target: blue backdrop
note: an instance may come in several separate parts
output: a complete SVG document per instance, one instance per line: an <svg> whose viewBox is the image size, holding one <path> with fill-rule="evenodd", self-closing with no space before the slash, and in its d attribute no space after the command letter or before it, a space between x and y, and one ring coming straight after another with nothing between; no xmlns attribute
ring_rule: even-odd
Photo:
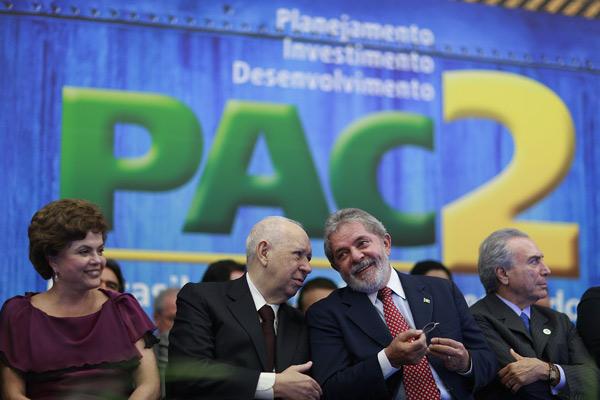
<svg viewBox="0 0 600 400"><path fill-rule="evenodd" d="M471 220L482 221L482 230L511 220L491 218L514 201L511 197L539 183L544 187L517 208L514 220L567 224L571 233L555 235L552 226L543 226L533 234L553 271L551 293L553 306L575 318L576 301L587 287L600 284L599 255L594 250L600 236L598 182L600 174L598 94L600 90L600 26L595 21L448 1L416 0L360 2L314 1L245 2L135 1L100 0L95 2L15 1L0 4L0 92L3 100L0 113L1 187L3 272L0 276L0 300L28 291L45 290L47 283L37 276L27 258L27 225L35 210L66 193L68 170L84 195L108 161L99 159L93 175L77 161L97 154L83 115L75 115L73 125L64 123L69 111L64 89L110 91L116 97L136 93L175 100L198 124L202 144L192 150L200 159L186 178L164 190L122 185L109 195L114 205L114 226L107 243L110 254L121 260L130 289L149 311L153 295L162 288L200 279L207 261L228 255L242 256L246 233L259 218L272 214L289 214L283 204L240 196L231 225L224 223L220 233L209 229L184 230L199 186L211 184L202 174L219 154L238 155L238 149L215 147L217 134L232 117L226 111L234 100L244 105L292 106L308 149L290 169L309 175L313 164L320 187L296 187L288 180L274 191L301 191L313 200L322 196L328 211L363 201L382 200L370 211L381 211L388 227L400 211L412 215L430 213L430 225L416 223L426 239L393 248L392 258L401 270L424 258L443 259L456 271L456 280L470 302L484 294L472 264L477 252L470 243L483 239ZM380 152L359 146L358 133L348 132L384 112L413 116L431 122L430 137L389 139ZM151 125L118 114L109 126L114 159L137 158L155 150ZM498 192L493 200L468 207L464 226L445 216L453 202L476 197L473 192L507 170L520 150L531 163L511 173L515 182ZM252 145L246 174L266 178L282 172L283 166L274 157L270 136L261 134ZM313 251L318 259L313 274L340 279L323 261L322 240L313 234ZM395 244L409 243L413 231L405 227L392 237ZM374 169L372 182L366 187L360 177L361 164ZM376 120L365 135L376 141L382 126ZM451 86L460 71L472 71L465 83ZM343 177L342 171L358 171L355 182ZM455 117L448 116L451 106L467 110ZM516 120L532 123L515 133ZM66 141L75 155L64 161ZM543 177L544 170L557 169L554 177ZM258 131L271 129L258 118ZM521 147L518 140L531 141L531 147ZM456 261L453 254L458 252L467 259ZM167 132L176 143L179 132ZM540 98L532 95L540 84ZM346 139L349 152L341 149ZM470 98L472 105L459 105Z"/></svg>

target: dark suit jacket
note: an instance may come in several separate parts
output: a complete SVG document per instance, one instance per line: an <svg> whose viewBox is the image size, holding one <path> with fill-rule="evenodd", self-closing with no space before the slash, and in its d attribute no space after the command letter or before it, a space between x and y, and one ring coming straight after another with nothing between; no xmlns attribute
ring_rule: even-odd
<svg viewBox="0 0 600 400"><path fill-rule="evenodd" d="M254 396L260 372L264 370L266 359L265 343L256 309L245 276L239 279L227 282L187 283L178 294L176 319L170 333L169 362L167 373L167 398L185 399L189 398L240 399L250 399ZM309 360L307 332L302 314L286 304L281 304L278 313L276 360L276 371L279 372L294 364L300 364Z"/></svg>
<svg viewBox="0 0 600 400"><path fill-rule="evenodd" d="M307 314L307 318L313 363L313 375L323 388L324 398L337 399L389 399L397 389L402 377L401 369L385 381L376 354L391 343L392 337L389 330L366 295L346 287L335 291L331 295L311 306ZM428 336L446 337L462 342L471 354L473 369L472 377L465 377L445 369L441 360L431 356L430 362L454 399L471 399L473 390L488 383L497 371L497 365L481 331L469 312L463 296L452 282L437 278L399 274L417 328L421 328L432 320L441 324Z"/></svg>
<svg viewBox="0 0 600 400"><path fill-rule="evenodd" d="M574 326L566 315L545 307L532 305L530 322L531 334L527 332L521 318L494 294L490 294L472 306L471 311L484 332L489 343L496 354L501 368L516 360L509 353L510 347L523 357L532 357L560 365L565 372L567 384L559 394L559 398L584 399L597 399L595 389L598 383L597 370ZM477 397L483 399L547 399L552 398L548 381L539 381L523 387L514 395L501 384L497 377L490 385L477 393Z"/></svg>
<svg viewBox="0 0 600 400"><path fill-rule="evenodd" d="M583 295L577 307L577 329L586 347L596 362L597 366L600 366L600 320L599 316L600 304L600 286L589 288Z"/></svg>

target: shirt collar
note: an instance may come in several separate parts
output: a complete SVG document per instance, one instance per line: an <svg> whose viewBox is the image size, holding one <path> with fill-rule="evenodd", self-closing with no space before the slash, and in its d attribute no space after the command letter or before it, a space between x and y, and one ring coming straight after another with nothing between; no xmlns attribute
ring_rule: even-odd
<svg viewBox="0 0 600 400"><path fill-rule="evenodd" d="M279 308L279 304L268 304L258 289L254 284L251 279L249 273L246 273L246 278L255 307L257 311L263 306L267 304L272 307L276 317Z"/></svg>
<svg viewBox="0 0 600 400"><path fill-rule="evenodd" d="M521 310L518 306L496 293L496 296L502 301L512 310L513 310L519 317L522 312L526 314L528 318L531 318L531 306L527 306L525 309Z"/></svg>
<svg viewBox="0 0 600 400"><path fill-rule="evenodd" d="M388 281L385 286L389 287L395 294L399 296L404 300L406 300L405 292L404 291L400 280L398 275L395 271L391 266L389 266L390 270L390 277ZM373 305L376 303L378 291L368 294L369 299Z"/></svg>

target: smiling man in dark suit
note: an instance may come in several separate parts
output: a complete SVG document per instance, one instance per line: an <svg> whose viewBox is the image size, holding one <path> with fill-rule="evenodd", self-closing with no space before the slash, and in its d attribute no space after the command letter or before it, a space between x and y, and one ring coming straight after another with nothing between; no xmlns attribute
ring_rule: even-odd
<svg viewBox="0 0 600 400"><path fill-rule="evenodd" d="M475 388L487 384L497 371L495 359L481 331L469 312L463 295L451 281L438 278L397 273L390 265L388 259L391 249L391 238L380 221L361 209L342 209L328 217L325 228L325 252L330 262L348 285L316 303L308 310L307 317L312 355L314 360L313 375L322 386L325 399L407 399L411 400L458 399L470 399ZM437 327L426 335L425 327L437 321Z"/></svg>
<svg viewBox="0 0 600 400"><path fill-rule="evenodd" d="M545 263L543 254L527 234L515 229L502 229L491 234L480 246L478 268L481 281L487 292L486 296L471 307L471 311L484 332L499 361L501 368L496 379L476 395L482 399L597 399L598 372L574 326L566 315L546 307L536 306L534 302L548 295L547 278L551 271Z"/></svg>
<svg viewBox="0 0 600 400"><path fill-rule="evenodd" d="M250 399L254 398L317 399L321 396L320 386L307 374L313 364L309 361L307 333L302 314L285 302L299 290L310 271L311 246L308 236L299 223L282 217L267 217L253 227L246 241L247 274L236 280L227 282L191 283L184 286L178 294L176 319L170 334L169 363L167 374L167 397L174 399Z"/></svg>

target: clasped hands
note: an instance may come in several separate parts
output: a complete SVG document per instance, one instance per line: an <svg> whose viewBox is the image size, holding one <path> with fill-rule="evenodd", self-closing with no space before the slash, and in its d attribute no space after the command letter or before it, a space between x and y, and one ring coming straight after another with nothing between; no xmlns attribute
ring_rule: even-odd
<svg viewBox="0 0 600 400"><path fill-rule="evenodd" d="M387 357L393 367L398 368L406 364L411 365L418 364L424 356L428 355L441 359L446 369L463 373L467 372L470 367L470 356L463 344L452 339L436 337L431 339L431 343L428 347L426 340L426 336L422 330L410 329L398 334L384 350Z"/></svg>
<svg viewBox="0 0 600 400"><path fill-rule="evenodd" d="M316 381L307 374L312 366L312 360L300 365L292 365L282 372L276 374L275 382L273 388L274 397L280 399L302 399L317 400L321 398L322 394L322 389Z"/></svg>
<svg viewBox="0 0 600 400"><path fill-rule="evenodd" d="M548 379L548 371L549 367L547 363L536 358L524 357L517 353L512 349L510 349L510 354L517 360L508 364L498 372L501 383L514 393L516 393L521 387L539 380L543 380Z"/></svg>

